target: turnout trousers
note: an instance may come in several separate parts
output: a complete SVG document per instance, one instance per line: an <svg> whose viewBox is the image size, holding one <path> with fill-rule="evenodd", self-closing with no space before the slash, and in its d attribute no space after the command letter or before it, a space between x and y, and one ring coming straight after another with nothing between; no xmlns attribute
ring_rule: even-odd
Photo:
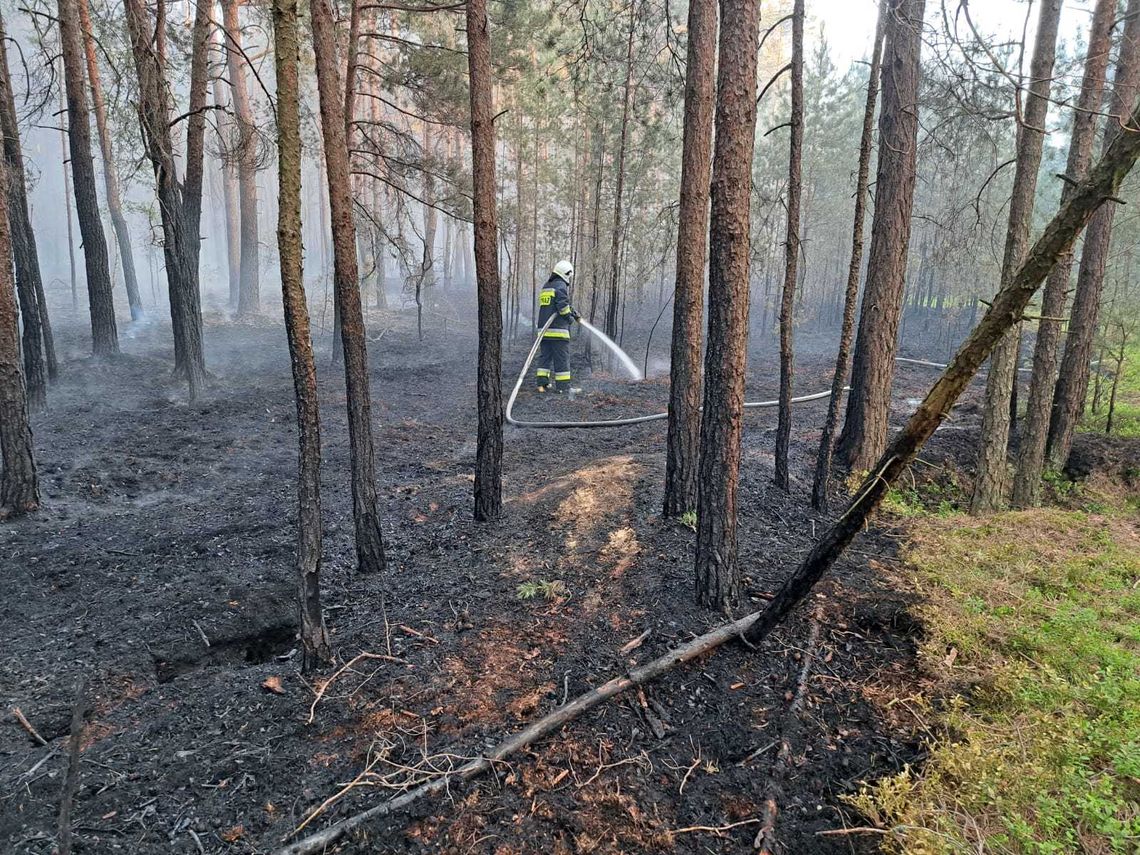
<svg viewBox="0 0 1140 855"><path fill-rule="evenodd" d="M545 390L554 381L557 391L562 392L570 388L572 376L570 370L569 347L571 341L567 338L544 337L541 344L537 362L536 376L537 384L540 390Z"/></svg>

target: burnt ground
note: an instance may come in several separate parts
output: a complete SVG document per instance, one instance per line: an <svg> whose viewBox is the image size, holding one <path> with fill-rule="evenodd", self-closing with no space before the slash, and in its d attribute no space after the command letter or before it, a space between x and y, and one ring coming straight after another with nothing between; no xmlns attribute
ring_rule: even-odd
<svg viewBox="0 0 1140 855"><path fill-rule="evenodd" d="M474 435L474 335L434 319L421 346L411 313L370 317L377 475L391 566L383 577L354 573L343 383L329 363L327 336L319 342L323 409L325 541L324 598L338 664L370 652L329 685L308 724L315 686L298 676L293 598L295 419L284 333L274 320L242 324L207 318L208 361L215 378L205 398L192 406L170 375L169 328L160 323L124 336L124 356L104 364L85 357L82 327L61 322L66 362L48 413L34 419L45 503L41 514L0 527L6 664L0 678L0 851L51 852L77 682L84 681L92 704L84 725L74 821L75 852L267 853L322 802L358 781L311 824L314 829L471 755L558 704L720 622L693 604L690 529L660 518L665 422L607 431L506 431L504 519L484 527L470 520ZM810 632L805 611L755 651L734 644L586 715L488 776L365 829L336 852L751 852L780 737L791 738L794 762L780 789L776 836L787 853L871 852L875 843L859 836L817 837L816 832L858 822L840 796L921 757L914 721L881 699L919 678L907 591L892 590L874 569L894 559L895 532L879 527L862 536L814 600L821 628L802 710L791 722L786 715ZM748 414L740 502L741 561L752 605L776 588L826 520L809 510L805 479L787 497L771 486L774 410ZM633 385L599 376L583 378L589 394L575 402L524 395L518 411L610 416L664 409L666 378ZM792 472L807 480L824 408L813 403L797 409ZM749 399L775 397L777 379L772 352L759 347L750 360ZM822 345L820 355L798 357L798 392L825 389L833 356ZM900 417L933 377L928 368L901 366L896 391ZM956 429L936 435L944 457L971 446L968 404ZM19 706L49 746L38 746L7 711ZM521 343L506 355L508 389L523 356ZM556 583L529 600L517 591L526 582Z"/></svg>

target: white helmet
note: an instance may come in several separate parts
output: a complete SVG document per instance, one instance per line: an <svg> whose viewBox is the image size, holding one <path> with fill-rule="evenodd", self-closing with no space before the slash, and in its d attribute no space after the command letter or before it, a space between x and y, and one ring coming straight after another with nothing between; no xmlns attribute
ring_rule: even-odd
<svg viewBox="0 0 1140 855"><path fill-rule="evenodd" d="M554 267L552 272L569 284L573 276L574 270L573 266L569 260L560 260Z"/></svg>

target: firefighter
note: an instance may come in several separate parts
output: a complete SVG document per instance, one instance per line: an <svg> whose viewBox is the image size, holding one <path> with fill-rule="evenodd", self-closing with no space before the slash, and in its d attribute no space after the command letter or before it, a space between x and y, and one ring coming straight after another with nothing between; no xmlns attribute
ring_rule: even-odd
<svg viewBox="0 0 1140 855"><path fill-rule="evenodd" d="M543 334L536 373L537 388L540 393L548 391L553 377L555 392L562 393L571 391L571 374L569 356L571 322L581 319L570 303L569 285L573 277L573 266L567 259L557 263L539 295L538 327L542 328L553 314L554 319L550 326Z"/></svg>

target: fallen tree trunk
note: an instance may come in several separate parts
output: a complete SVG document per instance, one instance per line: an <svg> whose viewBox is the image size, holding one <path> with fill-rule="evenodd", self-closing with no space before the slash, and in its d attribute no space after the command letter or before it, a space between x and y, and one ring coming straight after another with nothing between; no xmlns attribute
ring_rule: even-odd
<svg viewBox="0 0 1140 855"><path fill-rule="evenodd" d="M752 644L764 639L807 594L840 556L911 460L940 424L1003 334L1019 321L1029 301L1060 256L1068 250L1089 219L1104 202L1117 197L1119 187L1140 156L1140 133L1121 133L1048 224L1019 267L998 292L989 309L903 429L896 436L844 511L775 595L765 609L716 628L653 661L584 694L503 741L487 753L457 769L278 850L277 855L305 855L323 850L352 830L373 819L384 817L424 796L443 792L454 782L473 778L601 703L741 636ZM1140 127L1140 104L1135 105L1128 122L1130 128Z"/></svg>
<svg viewBox="0 0 1140 855"><path fill-rule="evenodd" d="M734 638L739 638L761 613L754 613L736 621L722 625L646 664L617 677L561 706L529 726L504 740L489 751L454 771L434 779L385 802L342 820L320 831L278 850L277 855L302 855L319 852L365 822L386 816L422 797L445 791L452 784L475 777L541 738L554 732L563 725L607 700L631 688L645 683L681 664L692 660Z"/></svg>

